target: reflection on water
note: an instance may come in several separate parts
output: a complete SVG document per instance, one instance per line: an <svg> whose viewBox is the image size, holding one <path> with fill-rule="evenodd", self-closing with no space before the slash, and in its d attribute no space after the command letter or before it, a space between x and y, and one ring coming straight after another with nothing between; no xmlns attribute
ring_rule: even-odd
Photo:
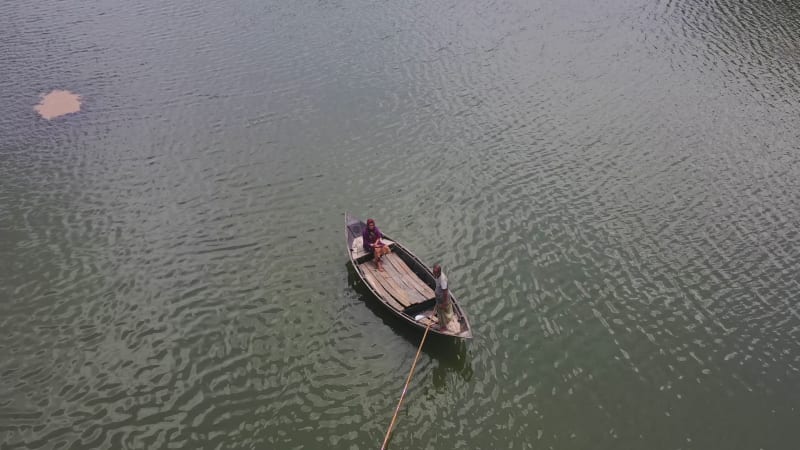
<svg viewBox="0 0 800 450"><path fill-rule="evenodd" d="M0 2L0 73L0 262L0 449L71 448L375 448L380 443L422 335L381 307L346 265L341 211L372 217L425 261L442 263L476 333L467 344L433 338L426 343L391 448L431 448L443 442L454 448L654 449L794 449L799 440L800 345L797 274L800 270L800 169L796 144L800 141L800 4L789 1L510 1L465 0L368 2L171 0ZM91 102L69 97L80 120L41 120L30 111L36 98L56 86L68 87Z"/></svg>
<svg viewBox="0 0 800 450"><path fill-rule="evenodd" d="M468 347L468 343L463 340L440 340L425 344L424 352L434 360L436 364L431 371L433 385L438 388L443 388L447 387L449 375L454 375L464 382L469 382L473 375L473 370L471 362L471 356Z"/></svg>

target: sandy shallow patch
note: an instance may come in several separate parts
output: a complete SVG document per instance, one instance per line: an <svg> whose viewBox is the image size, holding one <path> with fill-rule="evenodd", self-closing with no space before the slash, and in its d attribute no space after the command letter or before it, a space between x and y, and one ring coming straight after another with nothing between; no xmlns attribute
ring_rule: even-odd
<svg viewBox="0 0 800 450"><path fill-rule="evenodd" d="M41 96L41 101L34 108L42 117L49 120L67 114L80 111L81 100L80 96L69 91L63 90L53 90L52 92Z"/></svg>

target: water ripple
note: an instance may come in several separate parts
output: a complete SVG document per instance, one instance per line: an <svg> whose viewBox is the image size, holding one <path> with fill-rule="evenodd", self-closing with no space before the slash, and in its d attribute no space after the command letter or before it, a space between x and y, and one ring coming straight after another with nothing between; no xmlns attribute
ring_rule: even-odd
<svg viewBox="0 0 800 450"><path fill-rule="evenodd" d="M476 338L466 346L433 340L426 345L391 444L398 448L428 448L442 441L455 448L791 448L797 416L800 311L793 300L798 295L797 116L800 82L796 49L799 11L791 2L625 1L601 7L583 0L552 4L512 1L348 2L113 2L100 5L50 1L0 6L0 49L5 57L0 124L0 258L5 262L0 291L0 448L371 448L381 441L420 337L377 307L343 263L341 211L369 215L428 262L442 262L475 327ZM39 94L58 88L74 91L84 98L81 112L45 123L32 112Z"/></svg>

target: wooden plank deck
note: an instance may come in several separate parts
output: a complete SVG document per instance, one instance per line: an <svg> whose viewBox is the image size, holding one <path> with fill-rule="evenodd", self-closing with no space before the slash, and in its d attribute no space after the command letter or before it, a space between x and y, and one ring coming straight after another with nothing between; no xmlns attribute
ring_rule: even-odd
<svg viewBox="0 0 800 450"><path fill-rule="evenodd" d="M387 261L391 267L395 268L407 283L426 299L430 299L434 297L434 291L417 276L398 255L392 253L384 257L385 261Z"/></svg>
<svg viewBox="0 0 800 450"><path fill-rule="evenodd" d="M367 281L379 295L383 298L396 310L401 311L406 307L399 303L398 303L393 296L389 294L380 282L372 274L371 271L367 270L365 263L362 267L364 270L365 277Z"/></svg>
<svg viewBox="0 0 800 450"><path fill-rule="evenodd" d="M433 290L422 282L408 267L399 256L391 253L383 257L383 272L378 271L373 261L364 262L359 265L365 274L365 278L377 292L392 302L394 307L401 310L406 307L426 301L434 296ZM397 308L398 304L402 307Z"/></svg>

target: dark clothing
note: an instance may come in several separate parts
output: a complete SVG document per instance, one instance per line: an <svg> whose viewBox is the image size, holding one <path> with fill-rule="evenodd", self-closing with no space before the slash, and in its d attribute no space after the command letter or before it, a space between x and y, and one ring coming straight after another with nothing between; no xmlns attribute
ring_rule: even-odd
<svg viewBox="0 0 800 450"><path fill-rule="evenodd" d="M371 231L368 226L365 226L362 234L364 250L370 253L374 253L373 245L381 240L382 235L378 227L376 225Z"/></svg>

